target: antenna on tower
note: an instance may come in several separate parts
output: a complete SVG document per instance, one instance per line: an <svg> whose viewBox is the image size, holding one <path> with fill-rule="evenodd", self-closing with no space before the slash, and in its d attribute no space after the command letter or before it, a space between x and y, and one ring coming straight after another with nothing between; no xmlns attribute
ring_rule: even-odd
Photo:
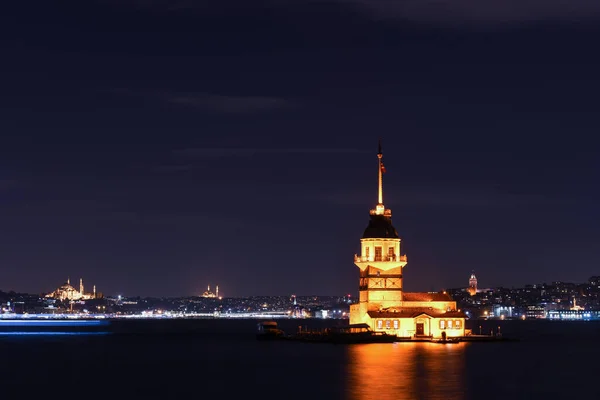
<svg viewBox="0 0 600 400"><path fill-rule="evenodd" d="M381 139L379 139L378 146L378 151L377 155L378 159L378 202L376 208L376 214L380 215L384 214L385 208L383 204L383 173L385 172L385 168L382 161L383 154L382 153Z"/></svg>

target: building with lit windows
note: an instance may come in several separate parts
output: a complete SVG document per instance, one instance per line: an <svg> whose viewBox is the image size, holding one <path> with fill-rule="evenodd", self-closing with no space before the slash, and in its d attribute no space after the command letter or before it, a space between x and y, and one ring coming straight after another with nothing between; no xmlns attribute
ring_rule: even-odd
<svg viewBox="0 0 600 400"><path fill-rule="evenodd" d="M442 337L444 332L446 337L465 336L465 315L457 309L456 303L447 293L408 293L403 291L403 269L407 264L407 256L401 254L401 241L396 230L392 224L390 209L386 209L383 203L383 175L385 171L380 144L378 155L378 202L375 208L370 211L370 221L361 238L361 254L354 257L354 263L359 269L360 280L359 285L359 302L350 306L350 324L367 323L374 331L383 331L403 337Z"/></svg>

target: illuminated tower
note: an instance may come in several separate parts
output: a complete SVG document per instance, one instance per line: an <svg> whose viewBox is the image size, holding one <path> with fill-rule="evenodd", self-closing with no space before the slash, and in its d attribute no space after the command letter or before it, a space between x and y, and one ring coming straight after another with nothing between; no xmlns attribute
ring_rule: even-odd
<svg viewBox="0 0 600 400"><path fill-rule="evenodd" d="M219 295L219 288L217 284L216 289L216 293L215 295L218 299Z"/></svg>
<svg viewBox="0 0 600 400"><path fill-rule="evenodd" d="M386 209L383 203L383 175L386 171L382 159L381 141L377 155L378 161L378 202L374 209L370 210L370 221L361 238L361 254L354 257L354 262L360 271L359 296L359 303L351 308L350 319L350 324L366 322L369 311L379 311L400 306L403 300L402 283L402 270L407 264L407 257L400 253L400 239L396 230L392 225L390 209Z"/></svg>
<svg viewBox="0 0 600 400"><path fill-rule="evenodd" d="M469 285L468 292L469 292L471 296L475 295L477 291L477 279L473 271L470 277L469 281Z"/></svg>
<svg viewBox="0 0 600 400"><path fill-rule="evenodd" d="M79 287L80 287L79 291L81 295L84 295L84 289L83 282L82 278L80 278L80 282Z"/></svg>
<svg viewBox="0 0 600 400"><path fill-rule="evenodd" d="M93 285L93 298L96 298L97 294L96 296L96 287L97 286Z"/></svg>

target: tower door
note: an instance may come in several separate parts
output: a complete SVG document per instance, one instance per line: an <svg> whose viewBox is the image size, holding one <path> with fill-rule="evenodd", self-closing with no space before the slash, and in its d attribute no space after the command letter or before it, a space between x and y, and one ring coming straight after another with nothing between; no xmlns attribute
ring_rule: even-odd
<svg viewBox="0 0 600 400"><path fill-rule="evenodd" d="M424 335L424 323L420 322L416 323L416 335Z"/></svg>

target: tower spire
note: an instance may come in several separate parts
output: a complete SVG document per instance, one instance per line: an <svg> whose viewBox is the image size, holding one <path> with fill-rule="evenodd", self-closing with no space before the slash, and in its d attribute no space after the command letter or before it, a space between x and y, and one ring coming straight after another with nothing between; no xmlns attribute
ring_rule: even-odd
<svg viewBox="0 0 600 400"><path fill-rule="evenodd" d="M383 188L382 173L383 175L382 166L382 156L381 139L379 139L378 146L378 152L377 156L378 158L378 205L382 205L383 203Z"/></svg>
<svg viewBox="0 0 600 400"><path fill-rule="evenodd" d="M385 172L385 168L382 161L383 154L382 153L381 139L379 139L378 146L378 151L377 155L378 159L378 202L375 211L376 215L383 215L385 210L383 203L383 173Z"/></svg>

